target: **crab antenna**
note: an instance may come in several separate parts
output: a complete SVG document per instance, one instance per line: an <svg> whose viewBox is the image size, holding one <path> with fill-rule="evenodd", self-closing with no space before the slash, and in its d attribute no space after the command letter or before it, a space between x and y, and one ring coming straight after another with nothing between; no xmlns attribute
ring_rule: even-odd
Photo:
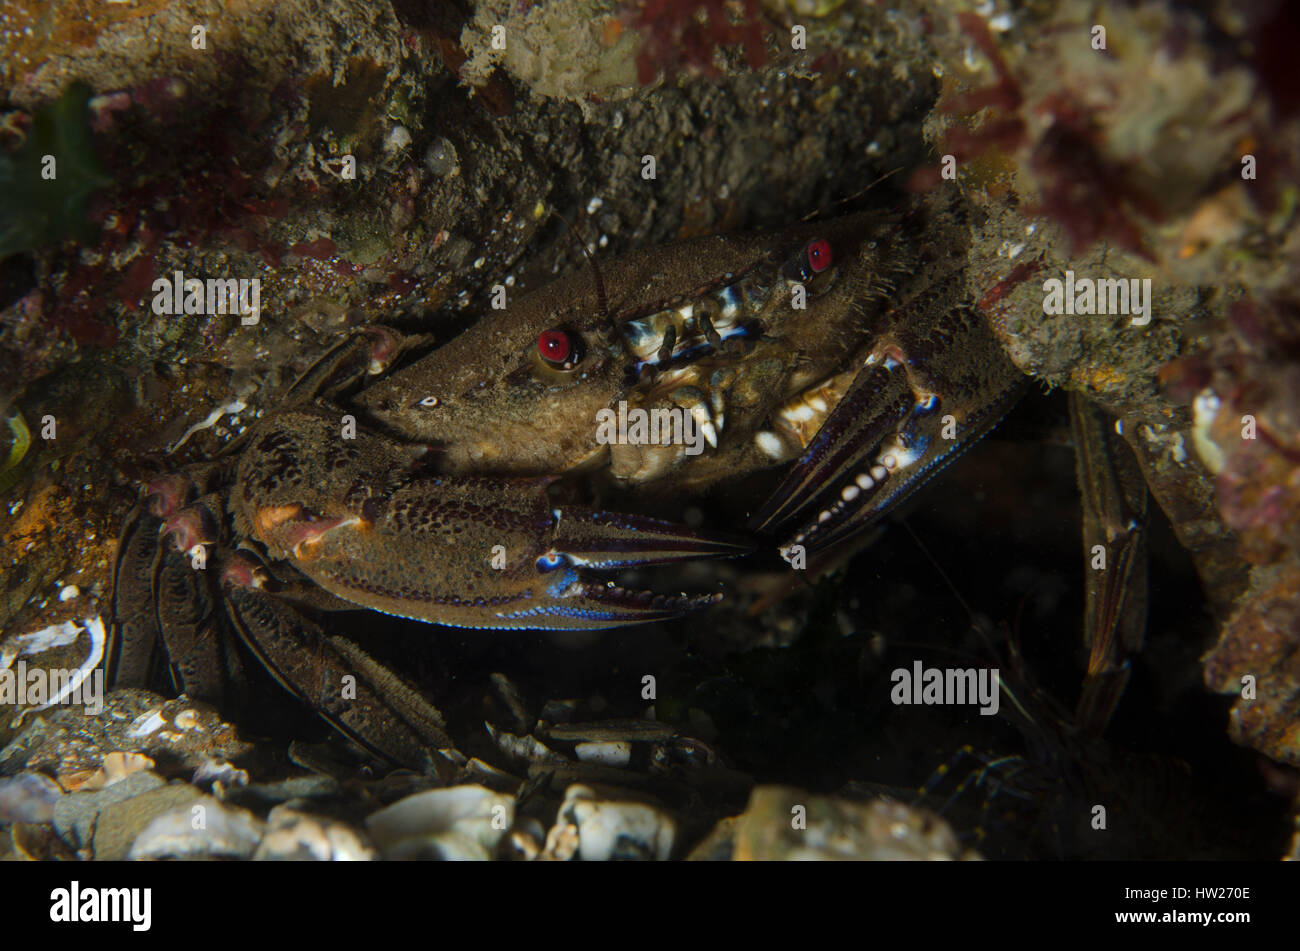
<svg viewBox="0 0 1300 951"><path fill-rule="evenodd" d="M595 281L598 307L601 315L606 321L612 324L608 310L607 300L602 276L595 258L588 249L585 239L580 233L576 223L571 222L553 208L550 212L568 226L569 232L577 243L584 256L591 265Z"/></svg>
<svg viewBox="0 0 1300 951"><path fill-rule="evenodd" d="M886 172L864 187L849 195L831 202L828 206L807 213L800 221L805 222L818 218L843 206L859 198L886 180L904 170L901 166Z"/></svg>

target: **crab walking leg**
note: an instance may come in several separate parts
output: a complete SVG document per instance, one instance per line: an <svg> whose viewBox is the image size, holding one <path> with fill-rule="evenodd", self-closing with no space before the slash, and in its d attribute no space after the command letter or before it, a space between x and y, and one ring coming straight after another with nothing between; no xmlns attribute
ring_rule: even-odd
<svg viewBox="0 0 1300 951"><path fill-rule="evenodd" d="M303 405L322 397L333 397L367 377L381 373L407 348L423 339L418 337L407 337L390 328L377 324L362 329L327 352L319 359L290 387L282 402L283 406Z"/></svg>
<svg viewBox="0 0 1300 951"><path fill-rule="evenodd" d="M1141 651L1147 620L1147 550L1146 525L1148 498L1145 480L1131 450L1102 411L1075 392L1070 394L1070 413L1078 479L1083 505L1083 537L1086 587L1085 644L1089 649L1088 668L1075 716L1081 730L1095 735L1103 732L1119 702L1130 675L1129 657Z"/></svg>
<svg viewBox="0 0 1300 951"><path fill-rule="evenodd" d="M184 474L171 474L151 481L144 487L141 500L128 514L119 537L113 584L113 622L110 627L104 662L106 679L110 686L143 687L149 683L155 649L160 637L155 594L155 583L162 551L159 539L165 519L175 514L195 493L193 482Z"/></svg>
<svg viewBox="0 0 1300 951"><path fill-rule="evenodd" d="M159 632L171 664L174 687L194 698L219 703L223 698L227 681L227 667L224 630L207 563L207 556L218 541L217 517L212 508L220 503L213 497L208 497L178 511L164 521L160 541L161 555L154 584Z"/></svg>
<svg viewBox="0 0 1300 951"><path fill-rule="evenodd" d="M789 528L800 513L810 512L786 545L802 545L811 553L825 550L871 527L997 424L1022 393L1027 383L1007 358L975 308L956 305L941 326L917 326L904 319L895 321L895 330L875 344L865 358L858 376L829 414L798 462L755 519L759 528ZM932 300L921 311L932 311ZM948 295L942 288L932 295Z"/></svg>
<svg viewBox="0 0 1300 951"><path fill-rule="evenodd" d="M153 581L159 549L157 538L163 520L141 503L128 515L120 535L114 572L113 599L113 620L105 653L105 675L109 686L144 687L148 683L152 657L159 637L156 608L153 597Z"/></svg>
<svg viewBox="0 0 1300 951"><path fill-rule="evenodd" d="M225 557L220 579L225 603L238 635L279 683L344 734L378 756L400 765L431 766L445 779L450 779L450 764L433 752L453 747L441 713L416 691L349 641L325 634L321 627L264 587L267 578L261 566L242 552Z"/></svg>
<svg viewBox="0 0 1300 951"><path fill-rule="evenodd" d="M411 456L401 445L366 431L341 441L335 420L323 409L301 409L278 415L258 432L241 458L235 509L237 523L265 545L272 559L285 559L325 590L356 605L433 623L465 627L535 629L603 628L671 617L714 602L715 597L691 598L627 591L593 579L588 570L745 553L747 546L725 537L653 520L575 508L553 509L545 488L551 480L431 476L412 471Z"/></svg>
<svg viewBox="0 0 1300 951"><path fill-rule="evenodd" d="M225 667L220 620L216 612L217 606L205 573L193 567L187 555L177 551L163 551L155 586L159 630L166 649L176 690L196 699L220 704L225 686Z"/></svg>

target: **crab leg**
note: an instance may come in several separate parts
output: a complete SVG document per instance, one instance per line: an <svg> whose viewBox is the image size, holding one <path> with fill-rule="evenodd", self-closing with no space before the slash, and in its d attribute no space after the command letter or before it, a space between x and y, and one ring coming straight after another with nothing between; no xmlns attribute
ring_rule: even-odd
<svg viewBox="0 0 1300 951"><path fill-rule="evenodd" d="M304 404L321 397L332 397L366 377L381 373L407 348L422 338L406 338L396 331L381 325L373 325L363 329L330 350L319 359L290 387L283 400L285 406Z"/></svg>
<svg viewBox="0 0 1300 951"><path fill-rule="evenodd" d="M114 576L113 601L113 620L105 652L105 675L110 686L143 687L148 683L153 650L158 639L157 619L152 586L158 549L157 538L163 520L142 504L134 507L124 523L119 540Z"/></svg>
<svg viewBox="0 0 1300 951"><path fill-rule="evenodd" d="M431 750L452 748L441 713L413 689L346 639L325 634L321 627L267 589L267 572L246 553L236 553L224 559L221 578L223 597L239 636L277 681L336 728L373 753L398 764L425 763L445 773L447 763L429 755Z"/></svg>
<svg viewBox="0 0 1300 951"><path fill-rule="evenodd" d="M106 679L111 686L142 687L149 683L154 648L160 636L154 590L161 552L158 540L165 519L175 514L194 493L193 483L184 475L174 474L156 479L146 486L141 500L129 513L120 534L114 571L113 598L113 619L105 652Z"/></svg>
<svg viewBox="0 0 1300 951"><path fill-rule="evenodd" d="M1085 642L1089 649L1088 667L1075 718L1083 730L1094 735L1103 732L1119 702L1130 675L1128 658L1141 650L1147 619L1147 562L1146 519L1148 498L1145 480L1131 450L1102 412L1078 393L1070 393L1070 413L1078 479L1083 505L1083 542L1087 566L1085 570L1086 597Z"/></svg>
<svg viewBox="0 0 1300 951"><path fill-rule="evenodd" d="M237 522L265 545L272 559L287 560L326 591L357 605L433 623L467 627L538 629L602 628L672 617L716 601L714 596L695 598L626 591L590 577L588 570L743 554L748 547L732 539L650 519L579 508L553 508L546 491L549 479L441 477L414 472L411 454L398 444L366 431L341 440L337 423L323 407L284 412L263 427L242 457L235 508ZM346 483L330 481L342 470Z"/></svg>
<svg viewBox="0 0 1300 951"><path fill-rule="evenodd" d="M158 629L170 660L175 688L194 698L218 703L224 698L230 664L235 663L227 648L228 635L223 625L211 578L214 569L206 563L219 540L218 515L220 499L210 495L164 519L160 544L162 551L154 581Z"/></svg>
<svg viewBox="0 0 1300 951"><path fill-rule="evenodd" d="M798 527L788 545L801 544L811 553L823 551L862 532L898 506L907 497L994 426L1025 389L1025 379L1012 367L974 307L957 307L943 331L915 332L905 318L895 321L897 329L870 349L853 384L831 411L797 463L754 520L758 529ZM814 507L817 515L798 524L793 518Z"/></svg>

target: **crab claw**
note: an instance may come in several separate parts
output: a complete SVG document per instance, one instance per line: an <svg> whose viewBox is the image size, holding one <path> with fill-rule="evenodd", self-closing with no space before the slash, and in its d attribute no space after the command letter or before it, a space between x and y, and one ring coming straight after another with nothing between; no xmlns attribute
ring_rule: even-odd
<svg viewBox="0 0 1300 951"><path fill-rule="evenodd" d="M573 564L593 568L614 568L667 563L701 558L742 556L756 547L745 540L719 533L698 531L683 525L635 515L578 508L554 510L556 546Z"/></svg>
<svg viewBox="0 0 1300 951"><path fill-rule="evenodd" d="M681 595L676 596L626 589L611 582L603 584L570 574L565 576L537 603L512 611L499 611L497 617L506 622L497 626L546 629L598 629L671 619L722 601L721 593L697 596Z"/></svg>
<svg viewBox="0 0 1300 951"><path fill-rule="evenodd" d="M543 596L533 604L514 611L499 612L502 620L543 628L602 628L668 619L713 605L722 599L722 594L672 596L627 589L612 583L591 580L582 569L606 569L657 564L701 558L741 556L754 548L747 542L720 534L703 532L672 523L634 515L576 508L554 510L554 546L536 559L536 572L546 576Z"/></svg>
<svg viewBox="0 0 1300 951"><path fill-rule="evenodd" d="M314 410L288 412L255 438L239 464L242 489L234 498L237 519L274 559L286 559L328 593L360 606L438 624L489 629L594 629L658 620L712 604L717 597L668 596L622 590L593 577L588 571L744 554L750 547L737 539L648 518L577 507L554 508L546 490L550 479L453 477L413 472L402 446L364 430L342 448L338 444L336 422ZM349 457L348 483L336 486L328 480L343 452Z"/></svg>
<svg viewBox="0 0 1300 951"><path fill-rule="evenodd" d="M785 534L785 551L798 544L814 555L860 537L996 425L1028 385L1026 380L1005 357L974 308L964 307L952 311L948 345L964 357L959 365L938 370L919 357L930 352L931 342L901 333L897 342L885 341L869 351L847 392L831 411L781 485L750 522L750 530Z"/></svg>

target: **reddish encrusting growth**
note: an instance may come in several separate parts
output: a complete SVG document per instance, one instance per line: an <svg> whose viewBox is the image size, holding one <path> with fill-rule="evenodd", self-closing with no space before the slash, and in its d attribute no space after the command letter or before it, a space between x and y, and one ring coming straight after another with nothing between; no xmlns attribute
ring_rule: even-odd
<svg viewBox="0 0 1300 951"><path fill-rule="evenodd" d="M267 265L279 267L287 250L268 234L267 222L286 216L294 202L316 189L311 181L293 182L279 195L263 194L258 180L243 169L265 167L270 159L247 153L247 138L229 135L232 124L254 131L260 125L253 116L225 111L204 111L181 79L157 76L134 88L100 94L91 106L91 121L100 155L112 180L122 184L92 201L89 217L99 230L92 246L96 263L89 263L69 246L61 283L48 292L50 323L79 343L110 347L119 335L103 304L112 300L131 310L147 307L159 268L158 253L166 241L187 248L211 246L215 237L242 251L258 254ZM141 153L172 155L159 172L142 178L138 167ZM294 247L295 253L321 258L328 238ZM183 132L188 144L185 150L168 152L168 144ZM129 139L127 147L108 145L113 138ZM231 62L229 76L240 76L240 63ZM276 89L278 100L293 94L290 90ZM230 101L239 102L237 91L232 91Z"/></svg>
<svg viewBox="0 0 1300 951"><path fill-rule="evenodd" d="M337 246L330 238L322 237L313 241L296 243L290 247L289 253L302 257L308 257L319 260L328 260L337 253Z"/></svg>
<svg viewBox="0 0 1300 951"><path fill-rule="evenodd" d="M1043 268L1042 261L1034 260L1020 263L1014 266L1004 279L999 281L982 296L978 302L979 309L987 311L1000 301L1018 285Z"/></svg>
<svg viewBox="0 0 1300 951"><path fill-rule="evenodd" d="M1038 180L1038 201L1026 208L1027 214L1047 216L1061 225L1075 254L1104 239L1150 260L1138 214L1158 222L1163 216L1157 200L1133 187L1126 179L1127 170L1105 157L1102 125L1065 92L1055 92L1029 103L1022 85L999 51L997 41L983 18L971 12L958 16L963 29L990 62L997 80L993 85L950 97L936 108L953 115L971 115L986 109L988 114L977 128L953 128L946 134L940 151L963 165L994 151L1022 160ZM925 191L941 183L939 168L918 169L908 182L912 191ZM1044 132L1031 138L1026 108L1049 119Z"/></svg>
<svg viewBox="0 0 1300 951"><path fill-rule="evenodd" d="M730 5L721 0L641 0L628 24L640 34L643 42L636 58L638 81L645 85L652 83L660 72L670 75L684 67L712 76L721 74L713 56L719 47L740 45L744 48L747 65L752 69L759 69L768 61L758 0L742 0Z"/></svg>

